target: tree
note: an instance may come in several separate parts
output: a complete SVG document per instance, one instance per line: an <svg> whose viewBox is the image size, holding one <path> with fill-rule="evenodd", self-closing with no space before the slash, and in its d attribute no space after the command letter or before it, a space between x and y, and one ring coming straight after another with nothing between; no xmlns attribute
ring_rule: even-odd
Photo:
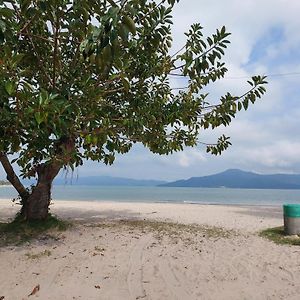
<svg viewBox="0 0 300 300"><path fill-rule="evenodd" d="M229 36L224 26L210 37L203 37L201 24L194 24L186 34L186 42L178 52L171 54L172 38L171 34L172 8L178 0L163 0L159 3L148 0L46 0L0 1L0 160L9 180L19 193L22 206L21 213L25 219L46 219L51 198L51 183L62 168L74 168L82 164L85 158L112 165L116 154L128 152L135 142L142 143L154 153L168 154L197 144L200 131L222 125L227 126L238 111L247 108L249 102L254 103L265 91L265 77L256 76L249 81L250 89L240 97L228 93L217 102L212 104L208 101L208 94L201 93L202 88L224 76L227 70L222 60ZM38 178L36 184L30 191L23 186L13 169L13 163L17 163L21 170L21 176ZM228 137L222 136L215 144L207 145L207 151L219 155L230 143ZM181 89L172 88L171 77L184 76L187 80L187 86Z"/></svg>

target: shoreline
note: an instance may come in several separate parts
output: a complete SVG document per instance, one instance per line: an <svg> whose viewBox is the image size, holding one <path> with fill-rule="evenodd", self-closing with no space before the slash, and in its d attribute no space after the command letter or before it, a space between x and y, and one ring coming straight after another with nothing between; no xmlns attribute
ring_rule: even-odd
<svg viewBox="0 0 300 300"><path fill-rule="evenodd" d="M287 203L299 203L300 195L300 191L292 190L280 190L250 189L227 189L205 188L185 188L178 190L174 188L144 187L127 187L97 186L54 186L52 192L53 201L80 201L83 199L92 202L131 202L138 203L142 202L149 203L181 203L207 205L222 205L245 206L269 206L279 207ZM17 194L12 187L5 187L0 190L0 200L7 198L16 198Z"/></svg>
<svg viewBox="0 0 300 300"><path fill-rule="evenodd" d="M282 209L282 204L253 204L225 203L214 203L204 202L168 201L154 201L152 202L148 201L144 201L110 200L92 200L72 199L68 200L64 199L55 199L51 201L50 207L56 203L61 204L67 204L71 203L83 205L84 204L109 204L134 205L132 204L139 205L145 205L143 204L154 205L156 204L161 205L171 205L194 206L207 206L226 207L230 207L253 208L267 208ZM0 198L0 205L5 203L5 205L10 204L14 206L20 206L11 199L5 198Z"/></svg>
<svg viewBox="0 0 300 300"><path fill-rule="evenodd" d="M198 224L223 227L227 229L238 229L247 232L254 232L267 227L274 227L283 225L282 211L281 207L273 206L238 205L204 204L173 203L137 202L92 201L54 200L50 206L50 212L62 219L96 221L130 219L142 219L162 221L168 221L186 224ZM0 201L0 220L12 219L20 208L20 206L8 199Z"/></svg>
<svg viewBox="0 0 300 300"><path fill-rule="evenodd" d="M72 202L95 203L123 203L132 204L130 203L139 204L168 204L172 205L176 204L181 205L189 205L212 206L220 206L253 207L263 207L280 208L285 204L289 204L288 200L286 203L282 204L269 204L261 203L263 204L252 203L254 204L248 203L225 203L203 202L197 202L182 200L184 201L169 200L171 201L140 201L118 200L101 200L97 199L93 200L73 199L54 199L51 201L56 202L56 201L61 202ZM12 199L7 198L1 198L0 196L0 204L2 200L3 201L11 201L12 203Z"/></svg>

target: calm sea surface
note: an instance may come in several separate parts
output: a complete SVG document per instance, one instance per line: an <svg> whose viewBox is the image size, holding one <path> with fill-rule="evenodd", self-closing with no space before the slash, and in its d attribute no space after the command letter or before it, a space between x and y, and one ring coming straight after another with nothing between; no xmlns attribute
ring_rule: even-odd
<svg viewBox="0 0 300 300"><path fill-rule="evenodd" d="M75 200L98 201L136 202L165 202L211 204L233 204L256 205L281 205L285 203L300 203L300 190L292 190L238 189L216 188L203 188L145 187L90 186L77 186L67 185L65 186L54 186L52 196L53 200ZM15 198L17 195L12 187L0 187L0 198Z"/></svg>

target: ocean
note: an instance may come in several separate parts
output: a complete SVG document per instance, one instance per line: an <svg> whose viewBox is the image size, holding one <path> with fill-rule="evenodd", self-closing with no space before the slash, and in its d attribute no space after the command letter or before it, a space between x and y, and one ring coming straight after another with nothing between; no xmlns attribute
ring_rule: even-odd
<svg viewBox="0 0 300 300"><path fill-rule="evenodd" d="M300 190L256 189L240 189L218 188L193 188L171 187L147 187L103 186L88 186L68 185L62 186L58 185L53 187L52 196L53 200L72 200L95 201L137 202L187 203L198 204L224 204L231 205L235 204L240 205L269 205L280 206L285 203L300 203ZM0 189L0 199L11 199L17 197L15 190L11 187L2 186Z"/></svg>

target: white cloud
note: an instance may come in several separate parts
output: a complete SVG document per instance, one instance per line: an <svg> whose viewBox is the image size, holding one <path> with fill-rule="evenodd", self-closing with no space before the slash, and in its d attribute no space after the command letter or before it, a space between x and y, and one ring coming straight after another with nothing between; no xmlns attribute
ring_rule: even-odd
<svg viewBox="0 0 300 300"><path fill-rule="evenodd" d="M292 142L288 140L282 140L280 141L274 141L268 145L264 145L250 150L252 151L246 151L245 155L248 157L249 162L256 164L260 164L261 166L265 166L272 169L285 169L292 168L295 161L299 161L300 146L300 142Z"/></svg>
<svg viewBox="0 0 300 300"><path fill-rule="evenodd" d="M190 148L186 150L187 151L177 153L178 164L182 167L190 167L191 165L203 162L207 160L203 153L198 150L199 149L194 148Z"/></svg>

